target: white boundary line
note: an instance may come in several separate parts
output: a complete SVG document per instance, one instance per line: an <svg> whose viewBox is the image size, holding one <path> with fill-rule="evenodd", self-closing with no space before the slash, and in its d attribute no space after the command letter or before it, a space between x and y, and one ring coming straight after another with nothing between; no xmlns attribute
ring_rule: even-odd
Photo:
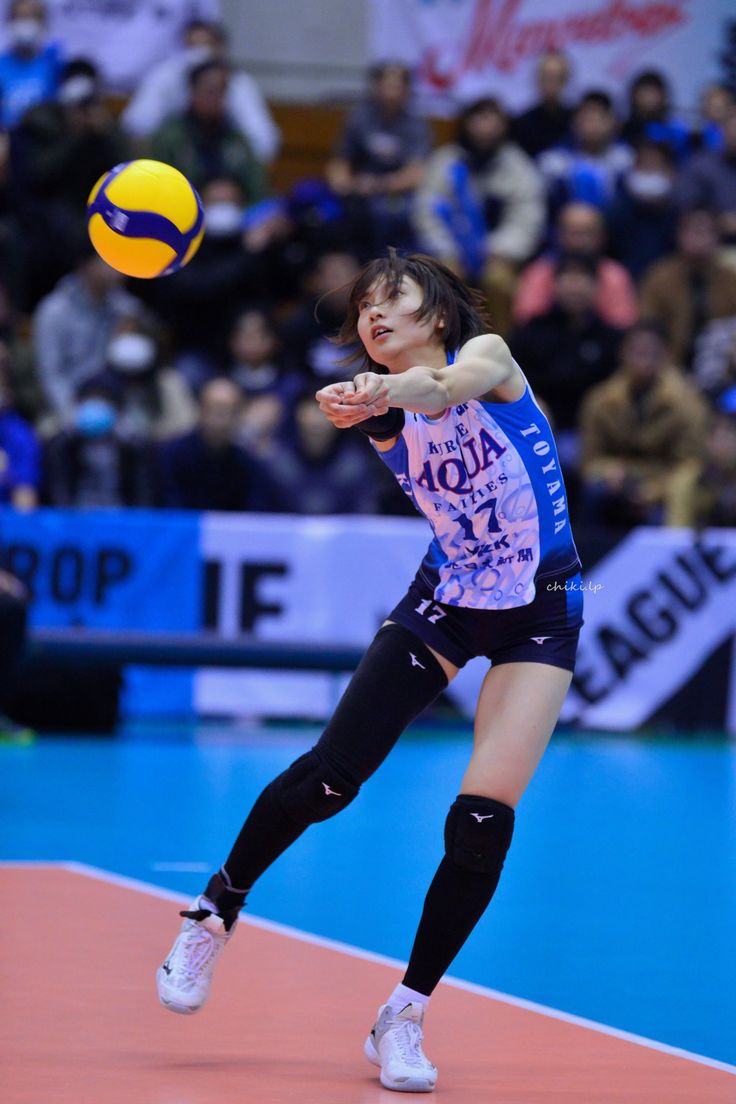
<svg viewBox="0 0 736 1104"><path fill-rule="evenodd" d="M640 1046L735 1075L736 1066L547 1006L446 975L441 984L465 991L628 1042ZM30 861L0 860L0 868L56 868L156 897L178 903L188 903L192 897L90 865L74 861ZM406 963L399 960L246 913L241 913L241 919L248 925L363 960L404 970Z"/></svg>

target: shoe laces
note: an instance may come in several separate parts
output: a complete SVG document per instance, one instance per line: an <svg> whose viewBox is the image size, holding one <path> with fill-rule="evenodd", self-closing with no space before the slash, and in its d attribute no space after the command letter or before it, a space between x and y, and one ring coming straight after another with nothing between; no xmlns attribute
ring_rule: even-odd
<svg viewBox="0 0 736 1104"><path fill-rule="evenodd" d="M196 979L209 962L215 958L220 949L220 943L208 930L193 922L185 938L181 941L176 958L177 972L181 973L189 980Z"/></svg>
<svg viewBox="0 0 736 1104"><path fill-rule="evenodd" d="M423 1035L421 1027L412 1021L395 1021L396 1026L392 1028L392 1034L395 1045L401 1059L407 1065L417 1067L424 1067L429 1063L422 1051L421 1046Z"/></svg>

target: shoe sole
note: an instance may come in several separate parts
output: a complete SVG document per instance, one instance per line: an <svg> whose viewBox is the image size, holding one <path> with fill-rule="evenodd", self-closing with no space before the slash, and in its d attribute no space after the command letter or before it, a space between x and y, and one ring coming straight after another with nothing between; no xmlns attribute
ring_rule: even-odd
<svg viewBox="0 0 736 1104"><path fill-rule="evenodd" d="M183 1015L192 1015L199 1011L200 1006L195 1007L191 1007L179 1005L167 1000L159 995L159 999L162 1006L175 1013Z"/></svg>
<svg viewBox="0 0 736 1104"><path fill-rule="evenodd" d="M194 1006L179 1004L175 1000L165 997L159 989L158 994L161 1005L172 1012L182 1015L192 1015L196 1013L200 1010L204 1003ZM157 984L160 978L157 975Z"/></svg>
<svg viewBox="0 0 736 1104"><path fill-rule="evenodd" d="M380 1081L383 1087L393 1091L414 1092L433 1092L436 1086L436 1080L430 1081L426 1078L408 1078L397 1081L392 1081L384 1074L380 1058L369 1034L364 1045L364 1053L369 1062L381 1069Z"/></svg>

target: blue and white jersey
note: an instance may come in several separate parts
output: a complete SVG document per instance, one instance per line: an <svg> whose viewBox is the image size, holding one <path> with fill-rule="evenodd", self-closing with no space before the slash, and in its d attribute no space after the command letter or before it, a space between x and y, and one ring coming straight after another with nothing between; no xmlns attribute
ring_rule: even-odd
<svg viewBox="0 0 736 1104"><path fill-rule="evenodd" d="M552 431L527 382L523 396L511 403L490 403L475 399L447 409L439 418L406 412L404 429L391 450L378 453L420 512L427 518L435 534L419 571L433 588L436 602L479 609L506 609L527 605L535 598L537 581L549 576L562 580L580 570L580 562L571 531L566 493Z"/></svg>

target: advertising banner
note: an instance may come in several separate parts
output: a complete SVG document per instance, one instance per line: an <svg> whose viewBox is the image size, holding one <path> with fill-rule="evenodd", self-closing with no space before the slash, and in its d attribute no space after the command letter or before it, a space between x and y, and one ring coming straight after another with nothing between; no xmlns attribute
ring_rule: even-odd
<svg viewBox="0 0 736 1104"><path fill-rule="evenodd" d="M399 58L417 70L419 94L438 114L483 95L498 95L512 111L528 107L534 96L533 68L538 55L548 49L564 50L572 62L574 91L602 87L619 98L632 76L644 69L657 68L670 80L676 103L682 109L695 108L704 85L719 77L720 54L725 48L729 27L736 19L732 0L557 0L551 5L548 0L370 0L370 51L373 59Z"/></svg>
<svg viewBox="0 0 736 1104"><path fill-rule="evenodd" d="M24 580L32 595L31 623L52 628L67 625L176 632L204 629L231 639L245 634L255 641L365 647L407 588L429 543L429 528L419 519L357 516L318 518L271 515L203 514L137 510L87 512L40 510L28 515L5 510L0 515L0 562ZM721 728L736 733L736 664L732 650L736 629L736 530L715 529L696 534L688 530L638 528L616 542L578 539L584 566L585 618L574 679L561 720L585 728L626 731L655 726ZM199 715L327 718L348 676L325 673L228 669L166 672L142 667L128 669L126 707L130 713L195 711ZM479 658L462 670L446 694L469 719L488 663Z"/></svg>
<svg viewBox="0 0 736 1104"><path fill-rule="evenodd" d="M725 642L730 646L736 632L736 531L712 530L696 535L686 530L641 528L631 533L598 563L586 570L585 618L574 680L561 717L588 727L626 731L645 725L694 678ZM721 724L736 733L736 668L730 655L730 678L712 686L712 695L720 695Z"/></svg>
<svg viewBox="0 0 736 1104"><path fill-rule="evenodd" d="M83 511L44 509L25 514L6 509L0 512L0 564L21 578L31 593L30 624L45 627L84 626L93 628L192 631L200 627L202 594L199 544L200 518L197 513L136 510ZM143 667L127 668L125 703L131 714L190 712L192 707L192 673L180 670L162 672Z"/></svg>

